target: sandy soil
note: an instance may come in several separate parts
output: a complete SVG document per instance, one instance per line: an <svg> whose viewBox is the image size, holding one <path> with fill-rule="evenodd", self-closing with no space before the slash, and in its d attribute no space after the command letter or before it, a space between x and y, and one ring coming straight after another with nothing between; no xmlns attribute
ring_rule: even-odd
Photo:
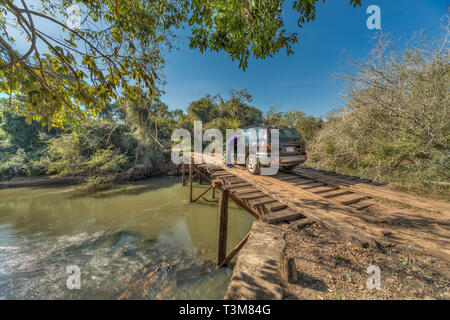
<svg viewBox="0 0 450 320"><path fill-rule="evenodd" d="M298 281L292 284L283 283L285 299L384 299L450 299L450 265L443 260L433 257L414 247L401 248L394 244L386 248L386 253L382 253L376 249L370 248L363 248L352 243L343 241L332 232L315 223L299 230L290 230L286 232L285 237L287 244L285 252L288 256L294 258L298 274ZM372 275L365 271L372 265L380 267L381 285L380 289L368 289L366 285L367 279Z"/></svg>

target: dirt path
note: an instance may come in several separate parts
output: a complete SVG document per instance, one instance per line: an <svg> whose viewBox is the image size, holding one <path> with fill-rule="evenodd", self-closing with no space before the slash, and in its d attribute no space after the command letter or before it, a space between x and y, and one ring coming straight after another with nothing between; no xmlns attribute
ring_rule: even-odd
<svg viewBox="0 0 450 320"><path fill-rule="evenodd" d="M283 283L283 288L285 299L334 299L338 300L345 299L450 299L450 269L448 263L429 255L428 253L412 246L404 248L393 245L387 248L384 254L378 250L370 248L363 248L352 243L344 241L335 234L317 224L313 224L299 230L286 232L285 237L287 244L285 252L289 257L294 257L298 274L298 281L292 284ZM379 266L381 283L380 289L369 289L366 285L366 281L371 275L365 272L370 265Z"/></svg>
<svg viewBox="0 0 450 320"><path fill-rule="evenodd" d="M426 250L450 263L450 211L445 211L437 213L413 208L401 208L394 205L386 206L378 203L363 210L357 210L353 208L322 197L321 194L316 194L313 189L306 190L285 181L281 181L277 177L259 176L252 176L247 171L235 169L232 172L258 186L260 190L264 191L284 204L292 208L300 211L303 215L316 221L329 229L339 233L342 237L361 243L375 243L374 248L380 244L383 248L395 245L407 246L411 245Z"/></svg>

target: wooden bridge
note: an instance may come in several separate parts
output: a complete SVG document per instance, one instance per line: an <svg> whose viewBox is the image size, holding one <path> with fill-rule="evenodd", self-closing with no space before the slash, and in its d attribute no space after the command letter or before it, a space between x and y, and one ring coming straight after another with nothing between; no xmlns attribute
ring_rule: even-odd
<svg viewBox="0 0 450 320"><path fill-rule="evenodd" d="M450 204L446 202L429 200L394 191L390 188L357 178L319 171L305 167L299 167L293 172L279 172L273 176L252 176L243 166L226 167L219 156L211 157L192 153L190 157L184 155L182 167L182 183L189 186L190 202L198 201L211 191L214 200L216 190L220 190L217 262L218 267L226 265L245 244L250 234L246 235L238 245L227 255L226 245L228 218L228 200L230 199L258 219L270 224L287 224L298 227L314 223L318 223L340 235L343 239L355 242L364 247L370 246L384 251L385 246L395 243L401 245L413 245L450 261L450 243L448 235L450 234ZM206 180L210 185L198 195L193 195L193 182L196 178L199 184ZM390 202L407 204L410 209L388 206L379 202L380 197ZM194 157L202 160L202 164L195 164Z"/></svg>

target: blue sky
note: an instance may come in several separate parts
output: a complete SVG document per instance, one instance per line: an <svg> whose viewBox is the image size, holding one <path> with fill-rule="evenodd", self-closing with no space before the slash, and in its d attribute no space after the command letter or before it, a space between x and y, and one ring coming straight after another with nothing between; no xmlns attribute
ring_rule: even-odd
<svg viewBox="0 0 450 320"><path fill-rule="evenodd" d="M239 69L236 61L232 62L227 53L202 53L189 49L187 40L180 43L180 49L172 53L166 58L167 64L164 70L167 83L162 100L172 108L187 108L189 103L200 98L208 93L212 94L221 93L226 95L230 89L238 89L247 88L254 98L251 104L265 110L274 105L279 105L279 110L298 109L315 116L326 115L329 111L343 106L345 101L341 98L344 88L342 82L333 79L332 75L341 72L348 67L346 60L348 56L357 59L363 59L374 45L371 39L378 31L366 28L366 21L369 16L366 12L367 6L375 4L381 8L382 31L404 40L411 38L415 31L423 30L428 37L435 37L441 32L440 19L450 4L448 0L362 0L362 7L354 8L350 6L348 0L329 0L324 4L319 2L316 21L305 25L302 29L296 28L296 15L287 16L289 30L297 30L299 34L299 43L294 46L295 54L288 57L284 51L279 52L275 57L263 60L250 60L248 68L245 72Z"/></svg>

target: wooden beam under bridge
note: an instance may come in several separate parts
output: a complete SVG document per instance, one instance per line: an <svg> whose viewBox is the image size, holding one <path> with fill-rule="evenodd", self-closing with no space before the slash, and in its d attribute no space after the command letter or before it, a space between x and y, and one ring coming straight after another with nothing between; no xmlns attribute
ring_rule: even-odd
<svg viewBox="0 0 450 320"><path fill-rule="evenodd" d="M218 266L225 260L226 256L227 234L228 224L228 208L229 190L222 188L220 188L219 212L218 233L217 257L217 264ZM218 182L216 182L215 185L218 186Z"/></svg>
<svg viewBox="0 0 450 320"><path fill-rule="evenodd" d="M217 267L220 268L227 265L246 243L251 233L249 232L236 246L230 253L228 256L226 255L228 223L228 203L230 196L230 192L227 188L223 186L221 180L213 180L212 185L213 188L219 188L220 190L219 210L218 233L217 260ZM236 202L236 198L232 200Z"/></svg>
<svg viewBox="0 0 450 320"><path fill-rule="evenodd" d="M209 190L213 190L213 200L215 196L215 190L219 189L220 193L219 206L218 233L217 244L217 269L227 265L235 256L246 243L250 235L250 232L245 236L227 256L227 244L228 222L228 205L229 199L232 199L236 204L252 214L255 218L259 219L259 214L238 197L235 193L236 187L243 187L240 185L224 185L221 179L213 179L207 175L209 173L204 173L192 161L188 164L189 168L189 175L186 180L184 171L185 163L182 164L182 185L189 183L189 192L190 202L192 203L197 201L205 195ZM193 180L195 176L211 181L211 185L194 198L193 193Z"/></svg>
<svg viewBox="0 0 450 320"><path fill-rule="evenodd" d="M191 162L189 165L189 174L188 179L189 180L185 181L184 172L184 161L182 164L182 184L183 186L187 183L189 182L189 198L191 203L196 201L198 200L210 190L213 189L213 195L212 197L214 200L214 194L215 190L213 188L213 185L210 186L194 199L193 196L193 180L195 176L198 176L200 182L200 177L202 177L206 180L210 181L212 179L203 173ZM194 172L195 169L195 174Z"/></svg>

